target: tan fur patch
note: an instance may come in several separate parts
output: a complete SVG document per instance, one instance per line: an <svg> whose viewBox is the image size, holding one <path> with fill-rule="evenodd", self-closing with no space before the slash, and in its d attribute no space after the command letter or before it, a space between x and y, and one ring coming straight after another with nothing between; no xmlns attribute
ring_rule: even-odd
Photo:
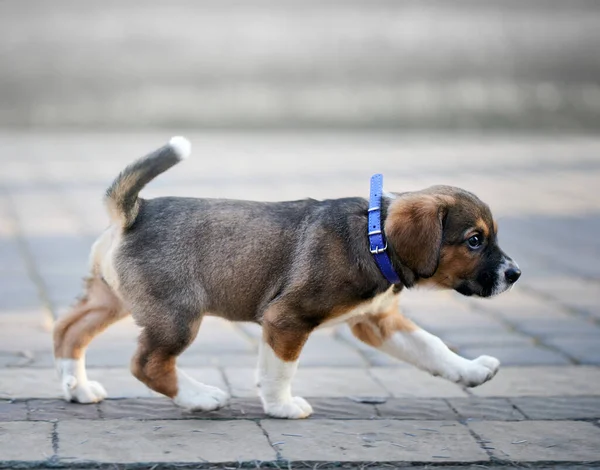
<svg viewBox="0 0 600 470"><path fill-rule="evenodd" d="M84 296L71 310L68 314L60 318L56 324L53 333L55 357L79 359L83 354L85 349L92 340L96 336L112 324L128 315L121 302L112 291L108 285L98 278L86 279L86 292Z"/></svg>
<svg viewBox="0 0 600 470"><path fill-rule="evenodd" d="M138 356L135 356L132 361L131 371L136 378L141 381L153 390L166 396L173 398L178 394L178 384L176 368L176 356L162 354L159 352L154 352L149 354L145 363L143 364L139 361Z"/></svg>
<svg viewBox="0 0 600 470"><path fill-rule="evenodd" d="M477 229L481 232L482 232L486 239L487 238L488 238L490 234L490 230L488 226L482 218L479 218L476 223L475 225Z"/></svg>
<svg viewBox="0 0 600 470"><path fill-rule="evenodd" d="M409 319L404 317L399 311L395 310L386 313L371 315L367 315L351 325L352 333L362 341L374 347L379 347L396 332L410 332L415 331L418 327Z"/></svg>
<svg viewBox="0 0 600 470"><path fill-rule="evenodd" d="M438 286L451 289L455 287L459 279L470 279L474 277L480 260L479 254L471 251L464 245L452 245L450 246L444 246L441 251L439 266L434 276L421 284L434 284Z"/></svg>
<svg viewBox="0 0 600 470"><path fill-rule="evenodd" d="M298 332L282 330L278 330L267 325L263 327L263 334L264 340L273 350L279 359L287 362L296 361L299 357L303 347L309 335L309 332Z"/></svg>
<svg viewBox="0 0 600 470"><path fill-rule="evenodd" d="M267 310L263 317L263 339L272 349L278 358L288 362L297 360L306 341L312 329L301 322L292 314L283 307L279 306L274 306Z"/></svg>

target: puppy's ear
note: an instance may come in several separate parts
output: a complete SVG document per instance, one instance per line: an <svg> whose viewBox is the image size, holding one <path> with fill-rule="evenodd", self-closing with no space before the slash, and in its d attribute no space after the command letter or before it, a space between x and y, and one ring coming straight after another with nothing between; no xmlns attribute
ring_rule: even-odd
<svg viewBox="0 0 600 470"><path fill-rule="evenodd" d="M421 278L431 277L437 269L439 262L443 230L442 224L450 203L449 198L436 196L428 194L409 194L396 199L390 204L385 224L385 232L388 242L403 264Z"/></svg>

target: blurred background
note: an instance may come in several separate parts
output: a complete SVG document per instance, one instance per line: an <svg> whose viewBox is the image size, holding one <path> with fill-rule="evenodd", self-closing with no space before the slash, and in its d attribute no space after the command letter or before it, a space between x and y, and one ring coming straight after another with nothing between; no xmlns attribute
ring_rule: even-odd
<svg viewBox="0 0 600 470"><path fill-rule="evenodd" d="M595 0L493 0L335 1L296 0L243 2L231 0L158 2L120 1L93 2L31 0L24 2L6 0L0 3L0 84L0 125L20 128L32 126L125 129L132 127L254 128L495 129L540 129L597 130L600 125L600 8Z"/></svg>
<svg viewBox="0 0 600 470"><path fill-rule="evenodd" d="M520 263L524 274L514 291L484 303L448 292L411 292L405 298L405 311L469 358L484 353L497 356L507 365L600 364L600 265L599 261L600 199L600 3L591 0L323 1L102 1L0 1L0 367L0 394L10 397L60 393L43 385L54 380L49 329L77 295L86 269L88 248L107 222L101 200L104 189L125 164L164 143L171 135L184 134L193 142L193 157L154 181L143 196L179 195L270 200L368 195L369 176L382 171L387 190L404 191L439 183L463 186L489 203L499 221L501 245ZM207 319L196 344L184 355L183 364L199 368L253 367L258 328ZM96 371L91 378L105 377L111 397L149 393L126 372L137 328L127 320L93 343L88 362ZM301 362L308 367L387 367L399 365L359 345L342 328L313 335Z"/></svg>

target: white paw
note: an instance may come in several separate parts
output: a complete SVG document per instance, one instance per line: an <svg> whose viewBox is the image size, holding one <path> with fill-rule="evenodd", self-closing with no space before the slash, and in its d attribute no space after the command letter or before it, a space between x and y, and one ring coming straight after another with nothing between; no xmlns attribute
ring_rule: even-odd
<svg viewBox="0 0 600 470"><path fill-rule="evenodd" d="M191 411L210 411L218 409L226 405L229 398L227 393L216 387L205 385L196 381L178 370L178 394L173 398L174 404Z"/></svg>
<svg viewBox="0 0 600 470"><path fill-rule="evenodd" d="M85 361L83 357L78 359L68 359L56 358L56 367L61 383L63 394L66 400L72 402L76 402L84 404L95 403L102 401L107 396L107 392L100 383L88 380L85 368Z"/></svg>
<svg viewBox="0 0 600 470"><path fill-rule="evenodd" d="M476 387L488 381L494 377L498 371L500 366L500 361L493 357L484 355L468 362L464 369L456 382L467 387Z"/></svg>
<svg viewBox="0 0 600 470"><path fill-rule="evenodd" d="M313 412L311 405L304 399L300 397L290 397L290 399L286 401L278 403L263 403L265 413L273 417L291 419L301 419L310 416Z"/></svg>
<svg viewBox="0 0 600 470"><path fill-rule="evenodd" d="M97 403L103 400L107 395L107 393L103 386L98 382L94 381L80 381L73 375L63 377L62 382L62 387L64 396L67 401L85 404Z"/></svg>

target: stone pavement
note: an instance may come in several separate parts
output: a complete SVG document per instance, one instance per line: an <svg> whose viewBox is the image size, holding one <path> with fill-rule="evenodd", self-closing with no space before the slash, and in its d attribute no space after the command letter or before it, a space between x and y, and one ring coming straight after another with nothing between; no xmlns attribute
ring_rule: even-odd
<svg viewBox="0 0 600 470"><path fill-rule="evenodd" d="M370 174L383 171L388 190L410 190L436 183L454 184L472 190L491 206L499 222L501 246L517 260L525 273L512 291L492 300L467 299L450 292L416 291L404 295L404 312L467 357L491 353L504 363L494 381L469 391L388 359L354 340L344 327L314 333L302 355L294 392L309 398L317 413L303 422L272 420L262 414L252 383L259 327L207 318L194 345L181 357L181 363L193 377L228 390L233 397L230 407L213 413L185 413L149 391L128 373L128 362L135 346L136 326L126 319L93 342L88 354L89 376L104 383L111 399L101 404L86 406L63 403L53 368L50 333L54 319L63 313L78 293L90 245L107 221L100 200L106 185L126 163L166 141L172 133L158 130L155 134L0 133L0 427L0 467L81 467L121 465L149 468L187 465L196 468L254 466L259 461L275 466L321 467L339 465L375 468L417 464L435 466L453 463L462 468L486 468L498 465L583 465L585 469L600 463L600 265L598 259L600 139L583 136L496 136L478 137L374 133L322 134L277 133L273 134L212 133L188 135L193 145L193 157L156 180L143 195L183 195L273 200L310 197L323 198L367 194Z"/></svg>

